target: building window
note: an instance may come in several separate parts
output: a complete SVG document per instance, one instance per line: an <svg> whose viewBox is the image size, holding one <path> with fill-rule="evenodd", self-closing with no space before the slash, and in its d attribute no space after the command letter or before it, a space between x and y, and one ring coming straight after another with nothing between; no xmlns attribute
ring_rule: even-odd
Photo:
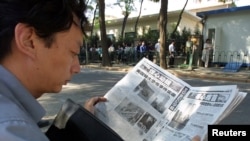
<svg viewBox="0 0 250 141"><path fill-rule="evenodd" d="M115 40L115 38L114 34L107 34L107 38L110 38L111 41Z"/></svg>
<svg viewBox="0 0 250 141"><path fill-rule="evenodd" d="M150 32L155 36L159 36L159 30L151 30Z"/></svg>
<svg viewBox="0 0 250 141"><path fill-rule="evenodd" d="M126 32L125 34L125 38L135 38L135 32Z"/></svg>

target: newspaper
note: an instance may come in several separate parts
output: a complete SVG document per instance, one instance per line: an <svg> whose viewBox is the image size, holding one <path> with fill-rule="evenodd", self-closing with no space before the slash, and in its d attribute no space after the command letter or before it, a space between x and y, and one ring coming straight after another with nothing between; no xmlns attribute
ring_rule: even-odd
<svg viewBox="0 0 250 141"><path fill-rule="evenodd" d="M115 131L126 141L191 141L192 137L196 135L201 136L202 140L206 140L207 132L207 125L215 124L219 122L224 118L243 100L247 93L239 92L237 85L210 86L204 87L193 87L155 64L144 57L143 59L105 94L105 96L109 101L102 103L98 103L96 107L96 111L95 115Z"/></svg>

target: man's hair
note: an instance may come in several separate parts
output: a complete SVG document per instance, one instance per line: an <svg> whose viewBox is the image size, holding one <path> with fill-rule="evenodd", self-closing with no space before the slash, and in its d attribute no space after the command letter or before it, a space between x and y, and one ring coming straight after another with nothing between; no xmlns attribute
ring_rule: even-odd
<svg viewBox="0 0 250 141"><path fill-rule="evenodd" d="M69 30L73 22L73 14L77 16L81 21L81 27L83 31L83 23L87 23L87 19L85 15L86 5L84 0L0 0L0 61L6 56L11 53L11 41L13 40L15 27L18 23L24 23L34 28L36 33L39 37L43 38L47 47L49 47L53 41L53 35L59 32Z"/></svg>

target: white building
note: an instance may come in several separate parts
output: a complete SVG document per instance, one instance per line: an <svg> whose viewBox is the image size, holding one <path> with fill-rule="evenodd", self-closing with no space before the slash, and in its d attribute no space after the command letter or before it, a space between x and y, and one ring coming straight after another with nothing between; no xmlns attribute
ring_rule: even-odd
<svg viewBox="0 0 250 141"><path fill-rule="evenodd" d="M236 7L210 11L198 12L196 15L203 19L203 34L204 40L208 38L212 39L214 47L214 53L213 62L223 64L230 62L238 62L244 65L249 65L250 61L250 25L249 27L250 19L250 6L245 6L241 7Z"/></svg>
<svg viewBox="0 0 250 141"><path fill-rule="evenodd" d="M180 33L185 26L187 29L191 29L191 31L194 31L197 26L202 31L201 18L195 15L198 11L199 12L207 10L221 9L225 8L232 7L232 3L220 3L216 0L218 2L209 1L205 1L200 3L199 1L194 1L190 4L187 5L187 7L182 16L182 18L178 28L177 29ZM158 31L158 17L159 13L151 14L146 14L142 12L142 16L141 16L138 24L137 31L138 35L142 35L143 34L143 30L153 30ZM121 32L122 25L123 19L124 18L120 17L115 19L109 19L111 18L106 19L106 31L107 35L111 37L112 36L116 37L116 40L118 38ZM178 20L179 16L181 12L180 8L178 8L180 10L168 10L168 13L166 13L168 16L168 22L167 27L169 34L173 30L174 24L175 26ZM137 16L138 15L134 14L128 18L127 21L125 29L124 34L133 34L134 32L134 27ZM94 33L96 33L100 36L100 32L99 28L95 28L97 29L94 29ZM113 9L113 13L119 13L119 11L114 11ZM159 12L159 8L155 8L157 9L158 13ZM168 9L172 9L174 8L170 8ZM180 3L179 6L180 7Z"/></svg>

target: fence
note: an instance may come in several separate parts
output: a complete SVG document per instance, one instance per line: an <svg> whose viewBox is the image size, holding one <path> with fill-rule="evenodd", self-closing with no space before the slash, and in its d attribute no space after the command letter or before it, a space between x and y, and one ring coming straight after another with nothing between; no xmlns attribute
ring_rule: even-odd
<svg viewBox="0 0 250 141"><path fill-rule="evenodd" d="M230 62L238 63L245 67L249 67L250 59L250 53L249 55L248 51L216 51L213 53L212 62L212 63L220 66L223 66Z"/></svg>
<svg viewBox="0 0 250 141"><path fill-rule="evenodd" d="M246 51L216 51L212 53L210 62L210 66L224 66L228 63L231 62L238 63L242 64L243 67L249 67L250 65L250 53ZM141 57L139 53L135 52L123 53L115 52L111 55L110 53L110 56L112 63L116 63L131 64L137 63L140 59ZM86 53L84 53L80 54L79 58L81 63L86 63L86 58L87 58L88 58L88 62L91 63L101 62L101 56L97 52L93 53L89 52L88 53L87 57L86 57ZM179 61L174 64L178 65L186 63L189 61L189 57L185 55L181 56L176 55L175 57L176 61L178 59L182 61ZM198 56L193 58L193 66L202 66L202 63L198 63L196 62L201 62L201 59L202 53L198 53L193 55ZM152 61L154 61L156 53L152 51L151 52L147 52L143 55L148 58ZM168 58L168 56L165 57ZM183 58L181 59L178 58Z"/></svg>
<svg viewBox="0 0 250 141"><path fill-rule="evenodd" d="M127 52L128 53L116 51L114 52L109 54L110 58L112 63L132 64L134 64L138 62L142 56L142 55L136 52L135 51ZM101 62L102 58L102 55L97 53L98 52L87 52L87 56L86 57L86 52L84 52L79 55L79 59L81 64L85 64L86 63L86 59L88 59L88 63L94 63ZM156 53L149 51L151 52L145 52L143 55L144 56L148 58L153 61L153 57L155 54Z"/></svg>

